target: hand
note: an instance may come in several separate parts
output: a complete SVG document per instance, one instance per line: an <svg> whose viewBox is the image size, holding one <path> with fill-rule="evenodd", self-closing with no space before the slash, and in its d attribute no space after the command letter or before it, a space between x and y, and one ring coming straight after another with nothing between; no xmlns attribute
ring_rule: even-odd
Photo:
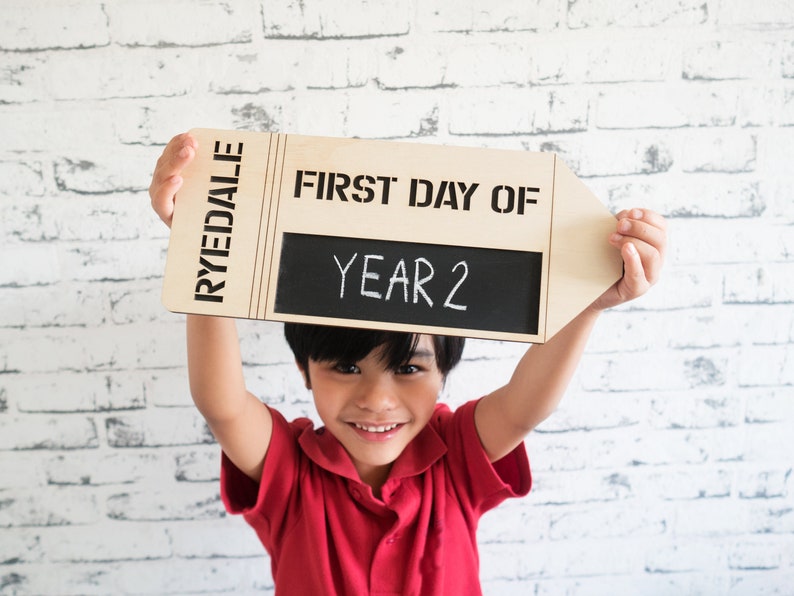
<svg viewBox="0 0 794 596"><path fill-rule="evenodd" d="M173 215L176 192L181 188L183 181L181 174L182 170L192 161L195 156L198 144L194 137L187 132L176 136L170 140L157 162L149 189L152 207L165 224L170 227Z"/></svg>
<svg viewBox="0 0 794 596"><path fill-rule="evenodd" d="M666 249L666 222L664 218L649 209L635 209L621 211L617 216L616 232L610 235L608 242L620 250L624 263L624 272L623 277L597 299L590 307L600 311L632 300L644 294L658 280L663 263Z"/></svg>

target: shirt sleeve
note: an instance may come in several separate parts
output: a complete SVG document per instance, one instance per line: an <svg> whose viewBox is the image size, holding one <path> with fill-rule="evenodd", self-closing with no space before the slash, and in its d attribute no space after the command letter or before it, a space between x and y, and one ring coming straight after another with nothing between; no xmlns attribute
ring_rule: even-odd
<svg viewBox="0 0 794 596"><path fill-rule="evenodd" d="M524 443L522 442L512 451L496 462L490 462L479 438L475 424L474 413L479 400L473 400L460 407L453 413L441 411L440 416L441 430L448 447L448 461L451 475L458 497L473 514L478 516L495 507L508 498L525 496L531 489L531 473Z"/></svg>
<svg viewBox="0 0 794 596"><path fill-rule="evenodd" d="M264 463L261 480L258 485L237 468L226 455L222 452L221 479L221 497L227 511L232 514L242 514L248 523L255 529L266 546L270 543L270 536L279 529L284 520L299 473L299 449L294 429L277 410L270 409L273 420L273 432Z"/></svg>

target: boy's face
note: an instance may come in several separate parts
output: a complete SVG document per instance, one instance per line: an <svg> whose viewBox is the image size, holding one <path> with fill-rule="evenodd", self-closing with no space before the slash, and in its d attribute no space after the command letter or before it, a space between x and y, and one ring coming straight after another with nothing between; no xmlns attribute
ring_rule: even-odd
<svg viewBox="0 0 794 596"><path fill-rule="evenodd" d="M426 425L432 415L444 379L436 365L433 343L430 337L422 335L419 340L413 357L396 370L388 370L379 359L379 347L358 362L340 363L309 361L309 377L318 414L327 428L342 444L350 455L363 481L371 485L383 482L392 464L408 444Z"/></svg>

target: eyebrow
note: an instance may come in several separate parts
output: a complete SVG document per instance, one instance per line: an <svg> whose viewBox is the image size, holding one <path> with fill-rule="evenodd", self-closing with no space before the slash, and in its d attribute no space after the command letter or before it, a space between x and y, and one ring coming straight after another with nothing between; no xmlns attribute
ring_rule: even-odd
<svg viewBox="0 0 794 596"><path fill-rule="evenodd" d="M435 355L433 351L427 350L421 349L423 350L417 350L410 355L409 361L415 359L434 359Z"/></svg>

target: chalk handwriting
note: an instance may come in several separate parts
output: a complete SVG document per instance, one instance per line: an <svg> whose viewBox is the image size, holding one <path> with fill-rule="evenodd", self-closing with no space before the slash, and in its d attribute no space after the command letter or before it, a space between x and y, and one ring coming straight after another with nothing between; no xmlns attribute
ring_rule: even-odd
<svg viewBox="0 0 794 596"><path fill-rule="evenodd" d="M361 297L379 300L391 301L394 296L401 296L404 304L416 304L423 303L432 309L436 303L431 297L427 285L436 277L436 269L430 261L421 256L407 262L401 257L395 264L385 289L385 296L383 290L385 284L382 280L382 271L378 271L378 264L385 260L384 255L374 254L363 255L363 261L360 267L360 278L359 293ZM451 269L452 273L462 270L455 284L447 294L441 307L465 312L468 306L454 303L453 299L468 276L469 268L466 261L460 261ZM356 251L345 263L334 253L333 258L340 275L339 300L345 299L349 272L359 256ZM409 268L413 268L410 277L408 272Z"/></svg>

